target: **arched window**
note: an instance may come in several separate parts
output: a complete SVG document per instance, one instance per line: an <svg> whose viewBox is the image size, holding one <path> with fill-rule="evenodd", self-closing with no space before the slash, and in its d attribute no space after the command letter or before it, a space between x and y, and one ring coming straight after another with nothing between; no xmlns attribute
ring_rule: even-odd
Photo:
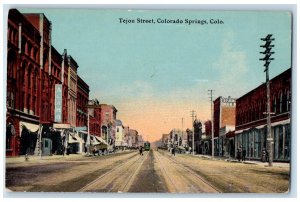
<svg viewBox="0 0 300 202"><path fill-rule="evenodd" d="M258 119L261 119L261 102L259 100L258 105L258 115L257 113Z"/></svg>
<svg viewBox="0 0 300 202"><path fill-rule="evenodd" d="M6 125L6 149L8 150L12 149L12 144L13 136L17 135L16 134L16 131L14 126L13 123L9 122Z"/></svg>
<svg viewBox="0 0 300 202"><path fill-rule="evenodd" d="M279 97L279 113L282 113L282 110L283 98L282 92L280 92Z"/></svg>
<svg viewBox="0 0 300 202"><path fill-rule="evenodd" d="M257 107L258 106L254 105L253 110L254 115L253 116L254 121L257 120L257 115L258 117L257 113L258 109L257 111Z"/></svg>
<svg viewBox="0 0 300 202"><path fill-rule="evenodd" d="M273 111L271 112L276 113L276 107L277 109L276 103L277 105L276 101L276 97L274 94L273 99Z"/></svg>
<svg viewBox="0 0 300 202"><path fill-rule="evenodd" d="M291 98L290 91L287 91L287 96L286 94L287 98L286 103L286 107L287 111L290 111Z"/></svg>

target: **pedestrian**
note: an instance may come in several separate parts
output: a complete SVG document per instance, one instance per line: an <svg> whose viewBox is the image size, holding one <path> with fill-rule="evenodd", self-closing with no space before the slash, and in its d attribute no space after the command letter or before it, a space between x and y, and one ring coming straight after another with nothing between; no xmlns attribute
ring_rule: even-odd
<svg viewBox="0 0 300 202"><path fill-rule="evenodd" d="M244 148L242 152L242 161L245 161L246 153L246 149Z"/></svg>
<svg viewBox="0 0 300 202"><path fill-rule="evenodd" d="M264 162L266 162L266 152L265 148L263 148L262 153L261 161Z"/></svg>
<svg viewBox="0 0 300 202"><path fill-rule="evenodd" d="M175 148L172 148L172 155L176 156L175 155Z"/></svg>
<svg viewBox="0 0 300 202"><path fill-rule="evenodd" d="M62 154L64 157L65 153L65 146L63 144L62 149Z"/></svg>
<svg viewBox="0 0 300 202"><path fill-rule="evenodd" d="M241 159L241 148L238 148L237 153L237 158L239 162Z"/></svg>
<svg viewBox="0 0 300 202"><path fill-rule="evenodd" d="M140 155L143 156L143 150L142 146L140 146L139 151Z"/></svg>
<svg viewBox="0 0 300 202"><path fill-rule="evenodd" d="M266 161L269 162L269 154L267 150L266 151Z"/></svg>

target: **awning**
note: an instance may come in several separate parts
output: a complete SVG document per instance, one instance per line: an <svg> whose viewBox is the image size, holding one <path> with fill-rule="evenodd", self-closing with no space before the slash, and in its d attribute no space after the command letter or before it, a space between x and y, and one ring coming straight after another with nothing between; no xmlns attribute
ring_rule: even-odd
<svg viewBox="0 0 300 202"><path fill-rule="evenodd" d="M100 144L100 140L99 142L95 137L96 136L90 135L90 141L91 145L94 145L92 146Z"/></svg>
<svg viewBox="0 0 300 202"><path fill-rule="evenodd" d="M262 124L264 125L255 126L257 127L253 127L249 128L251 127L241 130L235 131L235 134L237 134L241 133L245 131L249 131L251 129L261 129L267 126L266 124ZM290 119L287 119L285 120L271 123L272 128L273 127L279 125L283 125L288 124L290 123Z"/></svg>
<svg viewBox="0 0 300 202"><path fill-rule="evenodd" d="M33 132L37 132L39 129L39 125L38 124L34 124L26 122L20 121L20 133L22 130L22 126L25 126L29 131Z"/></svg>
<svg viewBox="0 0 300 202"><path fill-rule="evenodd" d="M287 119L282 121L271 123L271 126L281 125L285 125L290 123L290 119Z"/></svg>
<svg viewBox="0 0 300 202"><path fill-rule="evenodd" d="M53 128L58 129L67 129L71 128L70 124L53 124Z"/></svg>
<svg viewBox="0 0 300 202"><path fill-rule="evenodd" d="M71 132L69 135L68 143L84 143L86 142L75 133L72 134Z"/></svg>
<svg viewBox="0 0 300 202"><path fill-rule="evenodd" d="M98 141L102 143L107 145L107 143L104 139L100 138L102 137L94 136Z"/></svg>

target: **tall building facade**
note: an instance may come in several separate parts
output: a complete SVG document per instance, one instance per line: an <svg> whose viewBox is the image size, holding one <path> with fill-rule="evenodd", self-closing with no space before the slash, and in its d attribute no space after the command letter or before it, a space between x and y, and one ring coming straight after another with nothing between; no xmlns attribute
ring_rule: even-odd
<svg viewBox="0 0 300 202"><path fill-rule="evenodd" d="M267 125L265 111L266 113L266 85L262 84L236 100L236 119L235 142L236 148L241 147L246 150L246 158L253 159L260 159L262 154L262 150L267 148ZM281 74L270 80L270 108L272 113L271 118L271 133L273 140L273 153L274 161L290 161L291 143L291 126L290 128L291 121L290 117L291 109L291 67Z"/></svg>
<svg viewBox="0 0 300 202"><path fill-rule="evenodd" d="M62 55L52 45L51 35L52 33L52 24L43 13L21 13L15 9L10 9L8 17L7 42L7 69L6 124L6 156L12 156L42 153L42 155L47 155L59 152L62 141L58 131L53 131L56 129L54 125L62 127L68 125L76 126L76 110L77 88L77 71L78 65L71 57L67 55L66 49ZM85 88L84 96L88 98L88 93ZM71 108L72 119L69 118ZM71 99L74 103L72 104L68 103Z"/></svg>
<svg viewBox="0 0 300 202"><path fill-rule="evenodd" d="M87 107L89 100L89 87L87 83L79 76L77 78L77 93L76 112L76 127L82 127L86 126L87 128L88 116L88 111Z"/></svg>
<svg viewBox="0 0 300 202"><path fill-rule="evenodd" d="M235 125L236 103L236 99L230 97L226 98L221 96L214 101L214 125L213 123L214 129L214 142L215 154L221 156L227 155L228 151L227 145L228 143L226 139L226 134L230 131L234 131L235 129Z"/></svg>
<svg viewBox="0 0 300 202"><path fill-rule="evenodd" d="M34 145L25 145L25 141L24 137L28 136L28 140L31 136L28 135L21 137L22 132L29 131L35 133L39 130L39 126L42 111L40 99L42 92L41 86L43 71L42 66L40 63L41 51L40 53L41 46L40 42L42 37L38 29L31 24L26 17L16 10L11 9L8 16L7 43L7 81L6 104L7 109L6 114L6 156L14 156L25 153L27 148Z"/></svg>
<svg viewBox="0 0 300 202"><path fill-rule="evenodd" d="M131 148L137 148L138 146L138 131L133 129L129 129L130 142Z"/></svg>
<svg viewBox="0 0 300 202"><path fill-rule="evenodd" d="M51 44L52 44L51 40L52 26L50 21L46 17L43 13L26 13L22 15L39 31L41 37L40 40L40 47L39 62L41 70L40 73L40 86L41 84L40 107L41 111L40 116L40 123L50 124L51 116L51 112L54 107L50 101L49 103L49 99L53 96L54 91L53 89L54 81L50 79L50 75L52 75L51 69L52 65L52 52ZM25 106L27 103L25 100Z"/></svg>
<svg viewBox="0 0 300 202"><path fill-rule="evenodd" d="M95 100L89 100L88 105L92 107L90 107L88 108L89 120L88 119L89 125L89 135L100 137L101 135L101 121L100 123L101 118L100 105L98 100L94 99Z"/></svg>
<svg viewBox="0 0 300 202"><path fill-rule="evenodd" d="M70 123L71 127L76 127L76 114L77 116L76 109L77 91L77 73L78 65L76 61L69 55L67 58L68 63L67 61L68 80L68 122Z"/></svg>
<svg viewBox="0 0 300 202"><path fill-rule="evenodd" d="M118 147L122 147L126 146L125 143L125 132L124 127L121 120L116 120L116 133L115 146Z"/></svg>
<svg viewBox="0 0 300 202"><path fill-rule="evenodd" d="M105 139L109 144L110 145L114 145L115 141L116 133L116 124L117 110L113 105L101 104L100 103L101 113L101 133L101 137Z"/></svg>

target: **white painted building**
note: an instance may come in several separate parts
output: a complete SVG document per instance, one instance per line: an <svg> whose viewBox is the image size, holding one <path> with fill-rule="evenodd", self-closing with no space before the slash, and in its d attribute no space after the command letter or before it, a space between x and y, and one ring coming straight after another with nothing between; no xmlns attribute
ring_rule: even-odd
<svg viewBox="0 0 300 202"><path fill-rule="evenodd" d="M125 132L124 127L121 121L120 120L116 120L116 134L115 145L116 147L120 147L127 146L127 144L125 144Z"/></svg>

